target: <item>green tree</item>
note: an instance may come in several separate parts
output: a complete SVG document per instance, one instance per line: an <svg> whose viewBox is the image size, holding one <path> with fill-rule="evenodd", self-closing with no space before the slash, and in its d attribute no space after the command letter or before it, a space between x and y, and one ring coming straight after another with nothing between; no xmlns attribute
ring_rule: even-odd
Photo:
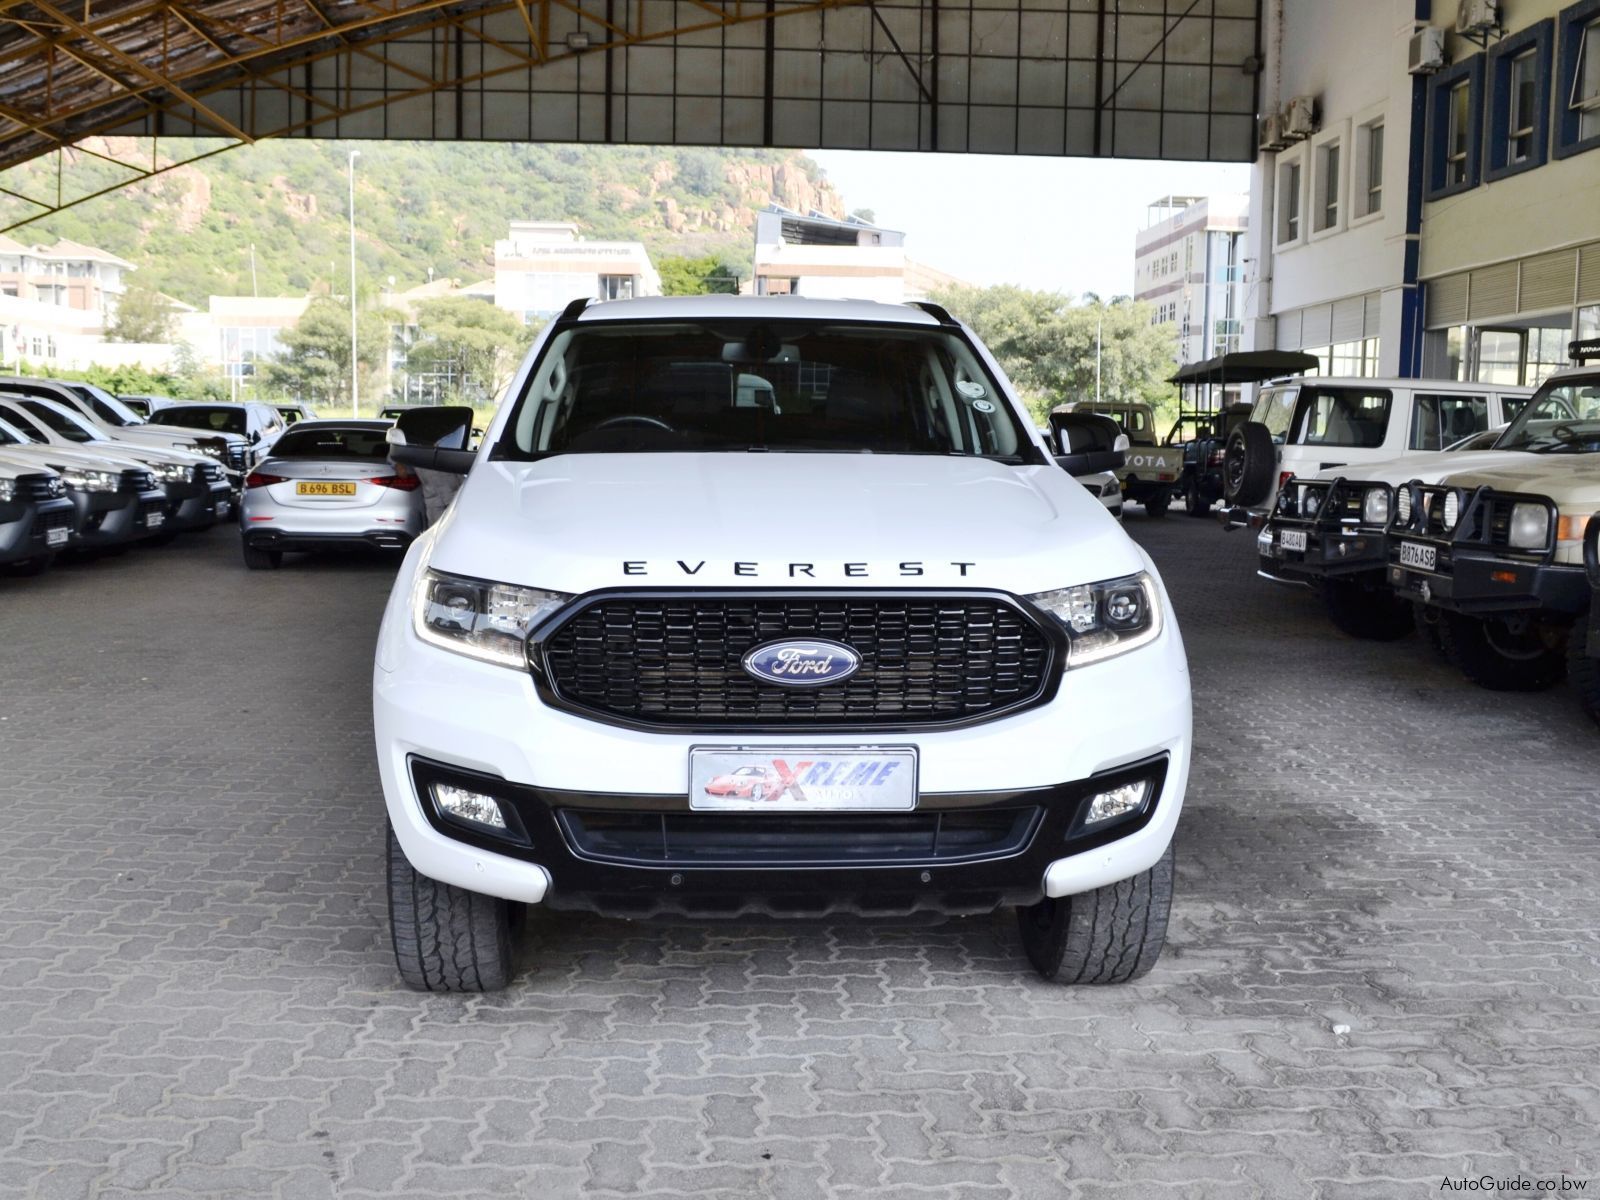
<svg viewBox="0 0 1600 1200"><path fill-rule="evenodd" d="M1010 285L990 288L956 287L942 291L933 298L967 322L990 348L1041 420L1051 407L1062 402L1094 399L1096 392L1097 339L1099 344L1099 391L1103 399L1147 402L1168 413L1176 407L1174 386L1166 382L1176 367L1176 343L1171 327L1153 325L1150 305L1119 298L1111 302L1077 303L1062 293L1031 291Z"/></svg>
<svg viewBox="0 0 1600 1200"><path fill-rule="evenodd" d="M711 254L698 257L668 256L657 259L657 268L661 279L662 293L669 296L715 294L724 294L736 291L737 275L718 255Z"/></svg>
<svg viewBox="0 0 1600 1200"><path fill-rule="evenodd" d="M423 301L418 307L418 337L407 358L408 371L440 374L455 381L455 399L479 403L496 396L508 381L539 328L522 325L513 314L477 298L455 296Z"/></svg>
<svg viewBox="0 0 1600 1200"><path fill-rule="evenodd" d="M281 334L282 354L262 367L268 387L282 393L299 396L311 404L349 398L351 329L349 311L343 303L324 296L312 301L295 325ZM374 408L380 399L373 394L373 375L386 358L393 315L383 310L368 309L359 313L357 321L357 346L361 377L361 393Z"/></svg>
<svg viewBox="0 0 1600 1200"><path fill-rule="evenodd" d="M105 332L106 340L114 342L147 343L164 343L171 340L174 312L170 301L152 287L136 282L129 285L117 302L114 314Z"/></svg>

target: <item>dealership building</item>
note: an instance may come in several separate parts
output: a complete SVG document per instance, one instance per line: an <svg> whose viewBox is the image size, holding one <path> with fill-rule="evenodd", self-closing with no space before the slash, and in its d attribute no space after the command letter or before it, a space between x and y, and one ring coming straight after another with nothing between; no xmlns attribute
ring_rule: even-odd
<svg viewBox="0 0 1600 1200"><path fill-rule="evenodd" d="M576 298L610 300L661 295L660 279L642 242L580 239L578 225L563 221L511 221L508 237L494 242L494 303L528 321L554 316Z"/></svg>
<svg viewBox="0 0 1600 1200"><path fill-rule="evenodd" d="M1246 294L1243 269L1249 201L1243 194L1208 196L1166 196L1148 206L1146 227L1136 235L1134 298L1152 306L1152 323L1174 330L1179 364L1198 362L1241 347Z"/></svg>
<svg viewBox="0 0 1600 1200"><path fill-rule="evenodd" d="M1261 86L1260 153L1254 168L1246 266L1251 346L1314 352L1334 374L1437 377L1532 385L1563 363L1572 338L1600 336L1600 1L1497 3L1486 0L1342 0L1338 5L1264 5L1264 44L1271 47Z"/></svg>

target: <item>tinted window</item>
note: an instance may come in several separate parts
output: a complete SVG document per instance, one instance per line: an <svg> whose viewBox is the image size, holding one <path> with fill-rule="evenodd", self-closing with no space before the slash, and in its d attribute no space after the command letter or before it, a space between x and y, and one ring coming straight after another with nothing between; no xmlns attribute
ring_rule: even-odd
<svg viewBox="0 0 1600 1200"><path fill-rule="evenodd" d="M1040 458L997 385L963 337L944 328L798 321L746 322L703 324L596 322L560 332L549 341L511 415L497 455L508 458L563 453L700 451L752 451L972 455L1035 462Z"/></svg>
<svg viewBox="0 0 1600 1200"><path fill-rule="evenodd" d="M218 408L174 408L161 410L152 415L150 423L209 431L243 434L246 429L246 414L241 410Z"/></svg>
<svg viewBox="0 0 1600 1200"><path fill-rule="evenodd" d="M85 427L82 421L37 400L24 400L19 402L21 407L47 428L71 441L83 443L95 440L93 433Z"/></svg>
<svg viewBox="0 0 1600 1200"><path fill-rule="evenodd" d="M272 458L387 460L388 452L385 429L334 428L301 428L288 430L273 446L271 452Z"/></svg>
<svg viewBox="0 0 1600 1200"><path fill-rule="evenodd" d="M1291 440L1294 444L1338 446L1356 448L1380 448L1384 442L1392 399L1388 390L1359 388L1334 388L1303 386L1301 392L1294 432Z"/></svg>
<svg viewBox="0 0 1600 1200"><path fill-rule="evenodd" d="M1489 424L1488 399L1482 396L1421 394L1416 396L1409 444L1411 449L1429 451L1442 449L1487 428Z"/></svg>

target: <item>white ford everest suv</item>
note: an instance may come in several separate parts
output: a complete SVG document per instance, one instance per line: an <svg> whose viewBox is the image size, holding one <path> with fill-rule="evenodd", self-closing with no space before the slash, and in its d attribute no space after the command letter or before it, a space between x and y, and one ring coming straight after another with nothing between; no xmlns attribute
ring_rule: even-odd
<svg viewBox="0 0 1600 1200"><path fill-rule="evenodd" d="M1191 691L1182 641L1154 564L1072 475L1075 455L1053 459L990 353L940 308L788 298L704 297L572 305L541 334L476 450L468 450L469 409L403 413L389 439L396 462L467 475L448 511L411 546L383 617L374 676L375 740L389 820L389 901L399 973L419 990L483 990L511 977L511 913L528 903L623 916L979 913L1014 906L1028 958L1047 980L1112 983L1143 975L1161 952L1172 888L1172 841L1190 768Z"/></svg>

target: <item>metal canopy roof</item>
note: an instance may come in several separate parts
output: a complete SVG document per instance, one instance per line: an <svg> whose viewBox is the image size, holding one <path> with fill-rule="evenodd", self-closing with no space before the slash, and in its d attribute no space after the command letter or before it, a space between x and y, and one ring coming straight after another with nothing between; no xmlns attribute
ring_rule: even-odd
<svg viewBox="0 0 1600 1200"><path fill-rule="evenodd" d="M273 136L774 146L1249 161L1253 156L1259 0L76 0L0 0L0 171L39 157L76 145L87 139L139 137L141 144L92 140L83 152L137 180L178 164L160 138L220 138L217 150ZM54 195L22 195L0 174L11 207L0 209L0 229L87 198L59 185Z"/></svg>

